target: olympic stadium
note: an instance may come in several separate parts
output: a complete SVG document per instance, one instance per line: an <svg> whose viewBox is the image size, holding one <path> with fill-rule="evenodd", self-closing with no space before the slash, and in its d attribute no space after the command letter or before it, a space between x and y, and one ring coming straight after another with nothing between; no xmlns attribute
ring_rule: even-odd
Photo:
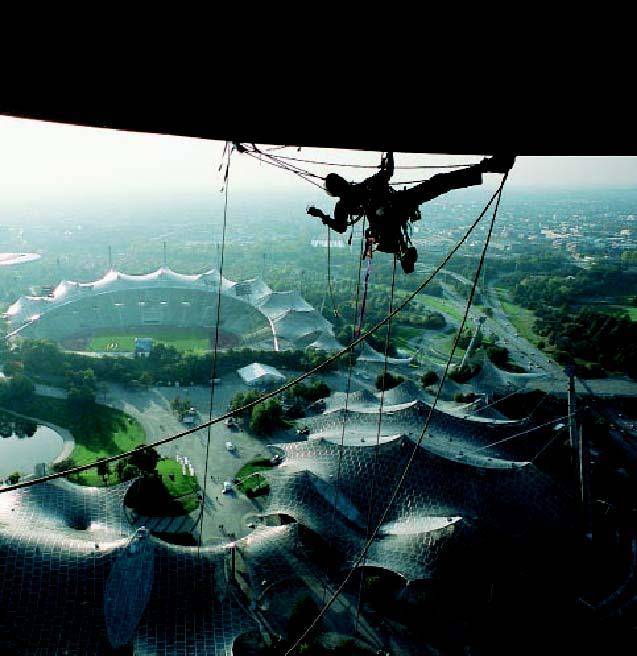
<svg viewBox="0 0 637 656"><path fill-rule="evenodd" d="M64 280L47 296L22 296L6 311L10 337L45 338L60 341L91 335L96 331L112 330L143 331L152 327L197 328L212 330L216 322L219 272L214 270L192 275L181 274L164 267L145 275L131 275L111 270L99 280L86 283ZM331 324L295 291L275 292L258 278L237 282L221 278L221 315L219 327L222 345L231 346L245 345L257 348L278 350L310 347L329 352L340 350Z"/></svg>

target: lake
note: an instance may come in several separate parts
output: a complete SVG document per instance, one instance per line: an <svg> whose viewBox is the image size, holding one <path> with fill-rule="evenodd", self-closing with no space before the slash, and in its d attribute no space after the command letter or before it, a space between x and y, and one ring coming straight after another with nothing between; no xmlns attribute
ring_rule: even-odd
<svg viewBox="0 0 637 656"><path fill-rule="evenodd" d="M24 476L33 474L35 465L42 462L49 464L60 454L63 448L63 439L57 432L50 428L27 420L20 419L0 412L0 480L4 480L11 472L18 471Z"/></svg>

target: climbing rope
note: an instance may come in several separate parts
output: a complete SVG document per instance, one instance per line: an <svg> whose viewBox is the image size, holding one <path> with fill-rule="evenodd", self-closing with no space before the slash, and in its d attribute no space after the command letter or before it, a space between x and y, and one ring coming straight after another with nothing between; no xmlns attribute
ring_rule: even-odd
<svg viewBox="0 0 637 656"><path fill-rule="evenodd" d="M397 314L403 310L438 274L457 252L471 235L501 191L501 186L493 194L479 215L469 227L461 238L447 254L436 268L393 310L392 314L385 317L342 349L328 357L321 363L279 387L236 409L227 412L208 421L181 432L160 439L147 445L105 458L99 462L107 464L129 457L134 453L147 448L154 448L189 435L234 416L250 410L264 401L277 396L317 373L355 348L368 337L376 332ZM23 481L0 488L0 493L13 491L19 489L29 487L91 469L97 466L98 462L92 462L34 479Z"/></svg>
<svg viewBox="0 0 637 656"><path fill-rule="evenodd" d="M219 276L217 298L217 306L215 326L215 334L212 364L208 422L204 473L203 496L200 517L200 524L198 544L198 555L202 545L206 498L207 500L208 470L210 445L211 441L211 431L213 415L213 405L216 387L217 359L221 313L221 294L223 283L223 273L227 224L229 174L232 151L232 147L227 143L223 153L227 152L227 160L224 178L224 185L225 189L221 249L219 268Z"/></svg>
<svg viewBox="0 0 637 656"><path fill-rule="evenodd" d="M368 509L366 539L369 539L372 527L373 510L375 502L376 483L377 475L380 446L380 438L385 398L388 357L388 353L391 336L391 319L387 324L384 348L383 370L378 422L370 492L368 502ZM365 564L365 556L361 564L356 616L355 626L358 626L363 588L363 568ZM388 313L391 314L393 309L397 257L394 253L392 272L392 277L389 301Z"/></svg>
<svg viewBox="0 0 637 656"><path fill-rule="evenodd" d="M328 286L332 307L333 314L336 319L340 317L334 298L332 281L331 268L331 228L327 225L327 232L328 236L327 241L327 270Z"/></svg>
<svg viewBox="0 0 637 656"><path fill-rule="evenodd" d="M348 416L349 399L353 367L354 352L353 349L348 352L348 372L345 401L337 469L337 473L334 502L332 505L332 515L331 519L328 544L332 546L333 531L335 518L336 509L338 505L340 489L344 444L345 428ZM354 333L358 316L358 307L360 296L360 283L364 245L365 223L366 219L364 216L363 221L359 261L357 277L354 311L352 319L352 338L354 337Z"/></svg>
<svg viewBox="0 0 637 656"><path fill-rule="evenodd" d="M463 317L455 337L451 352L448 359L433 402L431 406L420 435L414 446L390 495L387 503L372 533L342 581L332 594L330 598L319 611L314 619L286 652L284 656L290 656L314 628L341 593L351 578L354 572L361 564L378 533L403 484L425 436L448 375L455 353L472 305L482 267L490 241L501 198L502 191L508 176L508 172L503 175L501 183L481 214L483 217L493 201L497 196L496 206L492 218L468 299ZM386 323L396 314L396 310L404 304L401 303L387 318Z"/></svg>
<svg viewBox="0 0 637 656"><path fill-rule="evenodd" d="M501 402L509 398L514 395L522 393L523 390L518 389L508 394L503 397L499 398L492 402L478 408L474 412L474 414L478 414L477 413L492 407Z"/></svg>
<svg viewBox="0 0 637 656"><path fill-rule="evenodd" d="M248 150L245 146L241 146L240 152L260 161L280 169L288 171L296 175L307 182L323 190L323 185L316 182L311 178L324 180L324 177L318 175L294 165L284 162L279 161L276 157L258 149Z"/></svg>
<svg viewBox="0 0 637 656"><path fill-rule="evenodd" d="M530 461L534 463L539 459L540 455L546 451L557 439L561 437L563 432L567 427L562 427L561 429L557 430L555 435L536 453Z"/></svg>
<svg viewBox="0 0 637 656"><path fill-rule="evenodd" d="M369 286L369 281L372 269L372 260L374 239L370 237L365 239L365 249L363 257L367 260L367 267L364 282L364 290L360 313L360 316L357 327L354 334L355 338L359 336L363 327Z"/></svg>
<svg viewBox="0 0 637 656"><path fill-rule="evenodd" d="M304 163L334 167L352 168L361 169L377 169L379 165L370 165L346 163L341 163L331 162L309 159L304 159L296 157L283 155L277 155L276 158L282 160L289 160ZM409 165L395 166L394 169L412 169L450 169L468 167L472 164L461 163L463 164L433 165Z"/></svg>
<svg viewBox="0 0 637 656"><path fill-rule="evenodd" d="M545 391L544 395L531 411L523 420L525 422L529 422L532 417L539 408L546 400L548 397L550 393Z"/></svg>
<svg viewBox="0 0 637 656"><path fill-rule="evenodd" d="M471 453L476 453L510 441L522 436L536 431L547 426L549 426L563 420L567 419L569 414L562 416L531 428L517 433L497 441L472 450Z"/></svg>

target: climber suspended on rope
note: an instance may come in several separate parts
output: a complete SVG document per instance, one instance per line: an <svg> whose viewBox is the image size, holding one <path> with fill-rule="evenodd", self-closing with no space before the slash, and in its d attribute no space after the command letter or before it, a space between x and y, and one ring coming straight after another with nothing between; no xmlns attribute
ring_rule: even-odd
<svg viewBox="0 0 637 656"><path fill-rule="evenodd" d="M373 240L378 251L396 254L405 273L413 273L418 254L410 239L411 224L421 218L419 206L424 203L452 190L482 184L482 173L506 173L512 168L515 158L511 156L496 156L484 159L479 163L465 168L438 174L406 190L394 190L389 183L394 172L393 152L389 152L381 161L380 171L359 183L349 182L338 174L330 173L325 177L325 190L331 196L339 199L334 207L334 218L315 207L308 207L307 213L321 219L324 224L342 234L363 216L367 217L369 226L364 237Z"/></svg>

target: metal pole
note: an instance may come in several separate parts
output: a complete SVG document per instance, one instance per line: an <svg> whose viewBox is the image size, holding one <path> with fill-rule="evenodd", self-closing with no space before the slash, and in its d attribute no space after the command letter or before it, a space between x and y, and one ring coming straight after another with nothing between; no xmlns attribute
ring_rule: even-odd
<svg viewBox="0 0 637 656"><path fill-rule="evenodd" d="M575 372L573 367L570 366L566 368L565 372L569 379L568 388L568 422L570 443L571 447L576 454L578 453L579 440L577 432L576 411L575 380Z"/></svg>
<svg viewBox="0 0 637 656"><path fill-rule="evenodd" d="M585 436L582 423L580 424L579 431L579 467L580 489L580 497L582 505L585 537L590 541L592 538L592 511L590 499L590 452L589 443Z"/></svg>

